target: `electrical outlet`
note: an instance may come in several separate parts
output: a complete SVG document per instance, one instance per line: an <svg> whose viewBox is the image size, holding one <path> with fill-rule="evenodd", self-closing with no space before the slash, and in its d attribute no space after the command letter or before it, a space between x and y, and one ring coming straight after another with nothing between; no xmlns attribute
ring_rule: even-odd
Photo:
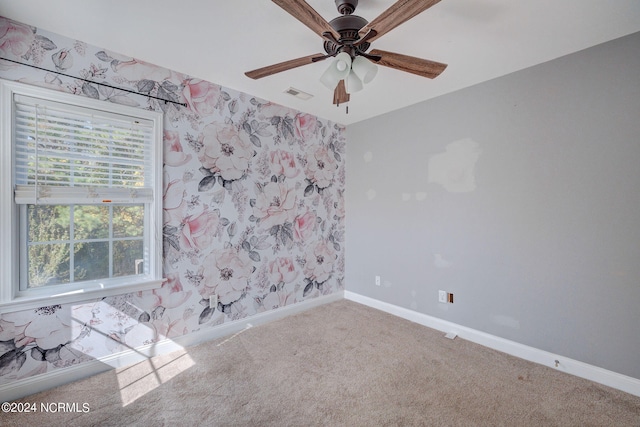
<svg viewBox="0 0 640 427"><path fill-rule="evenodd" d="M218 303L218 296L214 294L209 296L209 307L213 309L214 309L217 307Z"/></svg>
<svg viewBox="0 0 640 427"><path fill-rule="evenodd" d="M448 293L447 296L447 300L449 303L453 303L454 301L454 297L453 293Z"/></svg>
<svg viewBox="0 0 640 427"><path fill-rule="evenodd" d="M381 284L381 280L380 276L375 276L375 284L376 286L380 286Z"/></svg>
<svg viewBox="0 0 640 427"><path fill-rule="evenodd" d="M439 290L438 293L438 301L441 303L447 303L447 292L442 290Z"/></svg>

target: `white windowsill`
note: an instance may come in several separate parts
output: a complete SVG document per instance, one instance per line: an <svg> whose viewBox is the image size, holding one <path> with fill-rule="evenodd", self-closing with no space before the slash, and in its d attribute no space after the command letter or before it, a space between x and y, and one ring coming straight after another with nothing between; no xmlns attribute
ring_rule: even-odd
<svg viewBox="0 0 640 427"><path fill-rule="evenodd" d="M60 304L64 304L82 302L117 295L159 288L167 279L145 279L131 280L123 284L111 285L105 288L98 284L93 284L86 286L82 289L63 291L54 295L31 295L17 296L10 300L6 301L0 301L0 314L19 311Z"/></svg>

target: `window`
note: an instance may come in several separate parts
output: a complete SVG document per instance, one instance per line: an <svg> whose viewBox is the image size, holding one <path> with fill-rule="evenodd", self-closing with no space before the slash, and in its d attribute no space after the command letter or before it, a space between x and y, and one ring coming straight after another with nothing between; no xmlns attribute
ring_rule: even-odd
<svg viewBox="0 0 640 427"><path fill-rule="evenodd" d="M156 287L161 284L161 240L159 236L161 220L162 114L0 80L2 111L0 178L2 204L0 214L0 308L13 310L74 301Z"/></svg>

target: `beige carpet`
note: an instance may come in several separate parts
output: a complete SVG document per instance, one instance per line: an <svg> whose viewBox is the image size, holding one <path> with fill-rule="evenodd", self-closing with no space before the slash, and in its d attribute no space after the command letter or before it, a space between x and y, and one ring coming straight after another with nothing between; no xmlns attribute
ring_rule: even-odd
<svg viewBox="0 0 640 427"><path fill-rule="evenodd" d="M458 339L448 340L441 333L350 301L343 300L264 325L248 329L236 335L149 360L133 366L109 372L24 398L20 402L39 403L78 403L77 410L88 409L88 412L0 414L1 425L59 426L109 425L120 426L204 425L223 426L625 426L640 426L640 398Z"/></svg>

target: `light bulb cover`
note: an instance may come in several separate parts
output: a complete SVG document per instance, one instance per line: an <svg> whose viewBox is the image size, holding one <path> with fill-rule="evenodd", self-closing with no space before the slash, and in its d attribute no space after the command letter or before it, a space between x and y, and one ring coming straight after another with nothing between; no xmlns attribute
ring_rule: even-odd
<svg viewBox="0 0 640 427"><path fill-rule="evenodd" d="M346 81L347 92L350 93L355 93L361 91L363 88L363 84L356 74L355 74L353 70L349 73L349 74Z"/></svg>
<svg viewBox="0 0 640 427"><path fill-rule="evenodd" d="M340 80L341 80L347 77L351 69L351 63L352 65L351 57L348 53L342 52L335 56L335 67L337 71L341 76Z"/></svg>
<svg viewBox="0 0 640 427"><path fill-rule="evenodd" d="M336 65L332 63L325 71L321 77L320 82L330 90L334 90L340 80L340 79L336 74L335 69L336 71Z"/></svg>
<svg viewBox="0 0 640 427"><path fill-rule="evenodd" d="M351 56L345 52L340 52L335 58L320 78L320 82L330 90L334 90L340 81L347 78L351 70Z"/></svg>
<svg viewBox="0 0 640 427"><path fill-rule="evenodd" d="M358 77L362 82L366 84L372 81L377 74L378 68L374 63L367 59L361 56L357 56L353 61L352 66L353 71Z"/></svg>

